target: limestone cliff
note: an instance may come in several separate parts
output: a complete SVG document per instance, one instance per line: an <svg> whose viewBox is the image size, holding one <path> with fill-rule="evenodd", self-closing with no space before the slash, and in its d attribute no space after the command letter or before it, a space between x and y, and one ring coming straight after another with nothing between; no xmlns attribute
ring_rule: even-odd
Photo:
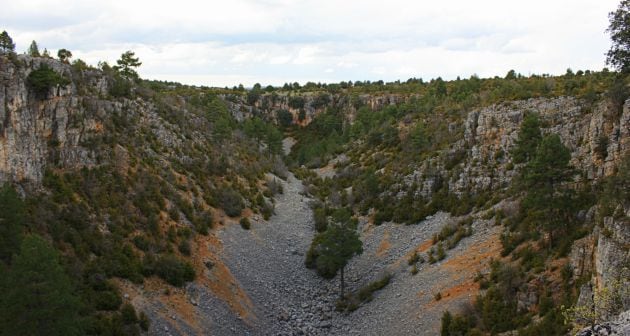
<svg viewBox="0 0 630 336"><path fill-rule="evenodd" d="M113 109L121 107L113 103L101 100L97 97L107 93L108 84L104 76L97 71L73 72L71 66L52 59L40 58L33 58L23 55L19 55L16 62L10 62L6 58L0 61L0 182L28 182L37 185L41 182L45 167L52 165L71 167L90 166L96 162L96 154L85 145L95 135L103 131L102 119ZM67 85L50 88L43 97L36 95L28 86L26 82L28 74L45 63L56 72L67 78L77 77L85 85L81 88L92 91L93 95L86 97L81 95L75 81Z"/></svg>

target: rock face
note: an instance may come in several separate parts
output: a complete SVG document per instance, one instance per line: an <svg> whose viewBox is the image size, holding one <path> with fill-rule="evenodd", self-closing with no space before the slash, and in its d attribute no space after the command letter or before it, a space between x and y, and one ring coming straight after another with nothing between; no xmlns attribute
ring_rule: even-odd
<svg viewBox="0 0 630 336"><path fill-rule="evenodd" d="M615 320L608 322L596 325L592 328L587 328L582 330L575 335L578 336L621 336L630 335L630 311L625 311L618 316Z"/></svg>
<svg viewBox="0 0 630 336"><path fill-rule="evenodd" d="M324 92L319 93L300 93L299 97L285 93L264 94L251 101L246 97L234 95L224 95L223 97L227 102L232 115L239 121L255 115L262 116L275 121L280 110L285 110L291 113L294 123L304 126L309 124L315 116L330 108L338 109L343 112L348 122L353 121L359 108L365 107L373 111L379 110L389 105L394 105L408 101L414 95L386 94L375 95L365 94L350 96L343 94L335 94Z"/></svg>
<svg viewBox="0 0 630 336"><path fill-rule="evenodd" d="M602 226L586 237L574 242L570 256L570 262L573 268L574 280L590 274L590 281L581 286L577 306L593 307L595 293L605 288L611 290L620 295L621 300L619 310L626 311L630 309L630 296L627 289L630 284L630 236L630 223L623 218L604 217ZM591 334L583 332L579 335L618 335L614 333L602 333L611 331L604 324L599 331ZM599 314L605 319L611 318L610 314L619 313L614 311L600 311Z"/></svg>
<svg viewBox="0 0 630 336"><path fill-rule="evenodd" d="M604 101L592 106L585 106L584 102L572 97L561 97L557 98L537 98L494 105L470 113L465 123L464 142L453 150L463 150L470 145L466 159L462 164L462 172L453 181L452 188L458 191L487 189L499 186L506 186L514 175L508 154L518 136L518 132L525 113L533 112L538 113L544 127L543 133L558 134L572 153L571 163L578 169L585 172L587 179L597 179L611 174L625 152L630 152L630 101L625 102L622 113L615 115ZM597 147L601 141L607 144L603 158Z"/></svg>
<svg viewBox="0 0 630 336"><path fill-rule="evenodd" d="M5 59L0 62L0 183L9 182L27 182L37 186L41 181L46 167L53 165L68 167L90 166L96 161L95 153L86 145L94 135L102 131L102 119L111 109L115 108L114 104L92 98L85 98L80 95L74 81L66 86L51 88L44 97L39 97L27 86L26 79L30 72L45 64L59 74L68 78L72 78L71 66L51 59L30 57L25 55L18 55L17 60L20 66ZM97 94L107 93L107 86L105 78L97 72L84 71L81 79L89 90Z"/></svg>

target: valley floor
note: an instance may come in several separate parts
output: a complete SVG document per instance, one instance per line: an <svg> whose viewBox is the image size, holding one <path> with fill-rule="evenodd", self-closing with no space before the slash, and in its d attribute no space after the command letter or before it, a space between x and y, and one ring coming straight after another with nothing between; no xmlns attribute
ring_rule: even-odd
<svg viewBox="0 0 630 336"><path fill-rule="evenodd" d="M444 213L439 213L416 225L404 225L387 223L376 227L365 220L360 221L359 228L364 245L364 254L352 259L346 270L348 289L355 290L387 274L393 274L390 284L374 295L374 299L348 314L335 312L335 304L338 294L338 277L326 281L304 266L304 256L313 237L313 222L309 205L310 199L302 194L302 182L291 175L283 183L284 193L276 196L275 215L266 221L256 215L252 216L252 230L244 230L236 223L228 221L204 244L199 243L200 249L212 250L208 257L216 261L211 269L198 271L198 280L185 288L165 295L138 295L136 304L146 307L153 322L150 333L158 335L388 335L439 335L440 318L445 309L457 310L476 295L479 286L472 280L478 272L485 272L490 258L498 256L500 249L498 236L499 230L492 221L476 220L473 226L473 235L461 241L458 246L447 252L447 258L434 264L418 263L418 274L412 275L407 260L415 249L422 256L431 246L431 237L453 218ZM434 299L438 292L442 297L438 302Z"/></svg>
<svg viewBox="0 0 630 336"><path fill-rule="evenodd" d="M450 257L432 265L428 263L418 264L419 274L411 275L407 260L413 249L423 253L431 246L431 236L450 220L448 214L440 213L416 225L409 226L390 223L375 227L362 220L360 229L365 251L362 255L353 259L346 272L350 289L356 289L389 273L393 275L391 283L381 291L376 293L373 301L346 315L334 311L338 290L338 279L322 280L314 271L304 268L304 257L313 236L313 224L307 197L303 196L301 182L291 175L284 184L284 193L277 196L276 213L269 221L253 220L252 230L247 231L236 225L227 226L219 235L224 245L223 258L242 288L252 300L254 319L250 321L250 333L264 335L288 335L297 334L318 335L433 335L438 333L441 315L446 308L457 309L461 303L471 300L479 289L472 279L478 272L485 269L490 258L499 254L498 230L491 222L479 220L474 225L475 234L449 252ZM438 302L434 298L438 292L444 297Z"/></svg>

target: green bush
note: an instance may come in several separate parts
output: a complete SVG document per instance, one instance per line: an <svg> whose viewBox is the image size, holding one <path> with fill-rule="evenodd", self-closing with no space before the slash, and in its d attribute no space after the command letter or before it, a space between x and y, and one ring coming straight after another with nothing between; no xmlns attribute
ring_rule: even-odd
<svg viewBox="0 0 630 336"><path fill-rule="evenodd" d="M183 240L179 243L178 248L179 252L186 256L190 256L191 254L191 245L189 240Z"/></svg>
<svg viewBox="0 0 630 336"><path fill-rule="evenodd" d="M283 127L289 127L293 122L293 115L288 111L284 109L277 110L277 114L278 124Z"/></svg>
<svg viewBox="0 0 630 336"><path fill-rule="evenodd" d="M92 303L94 304L95 308L99 310L112 311L118 310L118 309L122 303L122 299L118 293L114 291L101 291L96 293L92 299L93 299Z"/></svg>
<svg viewBox="0 0 630 336"><path fill-rule="evenodd" d="M316 232L324 232L326 229L328 225L328 220L325 208L316 208L314 209L313 210L313 215L315 227Z"/></svg>
<svg viewBox="0 0 630 336"><path fill-rule="evenodd" d="M155 274L173 286L180 287L186 283L186 282L193 281L195 277L195 270L189 262L181 260L173 255L164 255L157 259L149 257L145 257L145 265L144 263L145 274Z"/></svg>
<svg viewBox="0 0 630 336"><path fill-rule="evenodd" d="M38 94L45 94L51 88L57 86L64 86L70 83L68 79L60 75L51 68L45 64L41 64L39 69L32 71L27 78L27 84Z"/></svg>
<svg viewBox="0 0 630 336"><path fill-rule="evenodd" d="M414 265L419 261L421 257L420 256L417 252L418 251L414 251L412 255L409 257L408 261L408 265Z"/></svg>
<svg viewBox="0 0 630 336"><path fill-rule="evenodd" d="M288 103L289 107L293 108L294 109L300 109L304 107L305 103L305 99L301 96L292 96L291 98L290 96Z"/></svg>
<svg viewBox="0 0 630 336"><path fill-rule="evenodd" d="M142 330L146 332L147 331L149 330L150 322L150 321L147 315L143 312L142 311L139 315L139 324Z"/></svg>
<svg viewBox="0 0 630 336"><path fill-rule="evenodd" d="M250 230L251 228L251 224L250 220L246 217L244 217L240 219L240 226L245 230Z"/></svg>
<svg viewBox="0 0 630 336"><path fill-rule="evenodd" d="M110 95L114 97L120 98L124 97L128 98L131 97L132 82L120 76L116 75L114 77L109 90Z"/></svg>
<svg viewBox="0 0 630 336"><path fill-rule="evenodd" d="M136 312L134 308L131 304L127 303L124 303L120 311L122 319L124 324L132 324L138 322L138 318Z"/></svg>
<svg viewBox="0 0 630 336"><path fill-rule="evenodd" d="M386 274L378 280L371 282L354 293L348 294L343 298L337 301L336 306L336 311L346 311L351 312L357 309L362 303L369 302L373 299L373 293L382 289L390 283L392 276L391 274Z"/></svg>
<svg viewBox="0 0 630 336"><path fill-rule="evenodd" d="M219 197L220 206L224 210L227 215L231 217L235 217L240 215L244 208L244 203L242 198L238 192L233 189L229 188L225 188L220 192Z"/></svg>

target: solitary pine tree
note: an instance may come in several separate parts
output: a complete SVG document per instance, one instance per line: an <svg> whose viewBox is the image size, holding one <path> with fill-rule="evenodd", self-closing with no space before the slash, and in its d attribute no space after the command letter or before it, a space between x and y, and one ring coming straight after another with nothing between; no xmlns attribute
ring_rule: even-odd
<svg viewBox="0 0 630 336"><path fill-rule="evenodd" d="M321 240L317 248L318 252L318 256L316 260L317 271L323 276L332 278L340 270L340 297L343 298L345 285L344 278L344 271L345 267L351 258L355 255L361 254L363 250L361 241L356 231L352 226L352 222L348 221L343 223L339 223L329 224L327 230L321 234Z"/></svg>
<svg viewBox="0 0 630 336"><path fill-rule="evenodd" d="M73 295L70 280L65 273L60 264L57 252L42 238L36 235L31 235L24 238L20 248L20 253L16 256L3 284L3 294L0 298L0 335L81 335L78 310L79 304L77 298Z"/></svg>
<svg viewBox="0 0 630 336"><path fill-rule="evenodd" d="M118 71L123 78L130 80L134 80L138 79L138 73L133 69L138 67L143 63L139 62L139 57L135 57L135 53L131 51L127 51L122 54L120 59L116 61L118 65L113 68Z"/></svg>

